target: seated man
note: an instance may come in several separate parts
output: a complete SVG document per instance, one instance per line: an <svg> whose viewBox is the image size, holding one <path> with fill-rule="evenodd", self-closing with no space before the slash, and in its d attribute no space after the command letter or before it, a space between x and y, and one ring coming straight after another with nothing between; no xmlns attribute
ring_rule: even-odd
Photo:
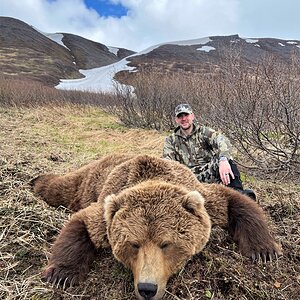
<svg viewBox="0 0 300 300"><path fill-rule="evenodd" d="M252 190L248 189L244 190L240 177L240 173L232 157L232 148L228 139L222 134L206 126L200 126L194 122L195 117L190 104L179 104L175 110L175 120L178 125L173 134L166 138L163 153L163 158L174 160L186 165L192 170L200 182L215 183L221 183L240 191L256 201L256 195Z"/></svg>

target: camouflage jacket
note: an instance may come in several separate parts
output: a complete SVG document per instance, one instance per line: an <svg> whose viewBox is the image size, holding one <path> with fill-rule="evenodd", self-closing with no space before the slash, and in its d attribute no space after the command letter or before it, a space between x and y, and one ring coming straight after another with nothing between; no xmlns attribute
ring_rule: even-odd
<svg viewBox="0 0 300 300"><path fill-rule="evenodd" d="M173 134L166 138L163 153L163 158L175 160L191 168L198 166L202 166L216 158L225 157L228 159L232 159L232 147L228 139L222 134L208 127L196 125L194 123L194 129L190 136L184 136L181 131L180 127L176 128Z"/></svg>

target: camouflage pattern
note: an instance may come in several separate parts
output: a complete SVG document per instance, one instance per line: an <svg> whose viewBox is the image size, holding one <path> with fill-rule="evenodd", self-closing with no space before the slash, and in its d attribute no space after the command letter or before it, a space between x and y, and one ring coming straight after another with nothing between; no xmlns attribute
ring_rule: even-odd
<svg viewBox="0 0 300 300"><path fill-rule="evenodd" d="M175 109L175 116L177 117L180 113L184 113L191 114L193 113L191 106L188 104L182 104L178 105Z"/></svg>
<svg viewBox="0 0 300 300"><path fill-rule="evenodd" d="M228 139L222 134L208 127L196 125L194 123L194 130L190 136L184 136L181 131L180 127L176 128L173 134L166 138L163 153L163 158L177 161L189 167L196 175L199 181L209 183L220 182L218 171L219 161L220 157L225 157L230 161L232 158L232 147Z"/></svg>

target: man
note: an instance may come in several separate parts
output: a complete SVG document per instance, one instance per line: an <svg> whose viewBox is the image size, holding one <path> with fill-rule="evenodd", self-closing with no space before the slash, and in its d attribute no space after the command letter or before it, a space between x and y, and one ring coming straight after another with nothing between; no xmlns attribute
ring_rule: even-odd
<svg viewBox="0 0 300 300"><path fill-rule="evenodd" d="M215 183L220 183L238 190L256 200L255 192L248 189L244 190L240 177L240 173L232 157L232 147L228 139L222 134L206 126L200 126L194 122L195 117L190 104L180 104L175 109L175 122L179 125L171 136L166 138L162 156L167 159L175 160L189 167L194 173L200 182Z"/></svg>

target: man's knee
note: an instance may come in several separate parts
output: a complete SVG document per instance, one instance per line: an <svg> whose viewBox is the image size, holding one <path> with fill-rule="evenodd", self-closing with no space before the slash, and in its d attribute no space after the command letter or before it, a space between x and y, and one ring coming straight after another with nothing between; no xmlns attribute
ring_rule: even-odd
<svg viewBox="0 0 300 300"><path fill-rule="evenodd" d="M240 177L240 173L236 164L233 160L229 160L229 163L231 167L232 171L233 175L234 173L234 178L231 177L230 184L228 186L238 190L243 190L243 185Z"/></svg>
<svg viewBox="0 0 300 300"><path fill-rule="evenodd" d="M237 164L232 160L230 160L228 161L231 167L232 171L234 175L240 177L240 173L238 169Z"/></svg>

